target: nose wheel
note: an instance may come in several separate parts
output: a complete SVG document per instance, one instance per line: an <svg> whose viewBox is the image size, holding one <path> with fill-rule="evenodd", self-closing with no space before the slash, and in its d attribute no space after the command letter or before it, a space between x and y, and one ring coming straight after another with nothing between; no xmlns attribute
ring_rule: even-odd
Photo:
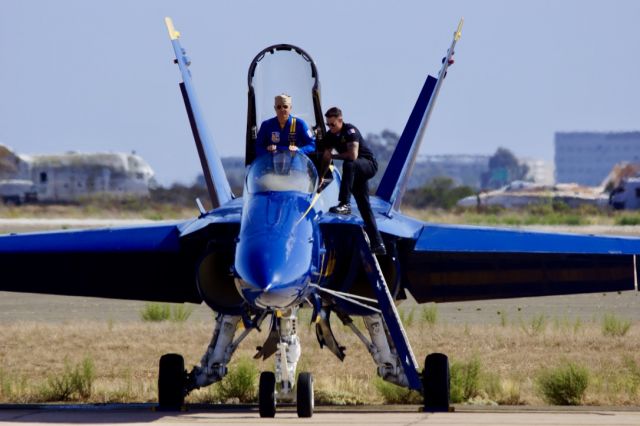
<svg viewBox="0 0 640 426"><path fill-rule="evenodd" d="M276 411L277 394L276 387L276 380L274 372L262 372L259 381L259 411L260 417L271 418L275 417ZM298 417L307 418L312 417L314 409L314 401L313 378L312 374L308 372L303 372L299 374L296 386L296 392L297 400L296 404Z"/></svg>
<svg viewBox="0 0 640 426"><path fill-rule="evenodd" d="M312 417L314 409L314 399L313 378L311 373L307 372L301 372L298 377L297 384L297 411L298 417L305 418Z"/></svg>

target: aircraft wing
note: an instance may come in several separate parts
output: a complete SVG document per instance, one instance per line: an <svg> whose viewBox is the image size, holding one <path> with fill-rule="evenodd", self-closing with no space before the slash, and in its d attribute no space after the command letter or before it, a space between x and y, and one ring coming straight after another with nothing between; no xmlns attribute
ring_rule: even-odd
<svg viewBox="0 0 640 426"><path fill-rule="evenodd" d="M401 252L404 262L405 286L418 302L474 300L630 290L637 289L635 255L640 252L640 239L627 237L561 234L482 227L424 224Z"/></svg>
<svg viewBox="0 0 640 426"><path fill-rule="evenodd" d="M460 39L462 24L461 19L437 78L428 76L379 186L372 203L380 230L395 240L402 269L403 287L409 290L418 302L472 300L628 290L637 288L635 257L640 251L640 239L634 238L543 233L516 230L431 224L426 224L399 214L399 208L435 101L452 59L456 42Z"/></svg>
<svg viewBox="0 0 640 426"><path fill-rule="evenodd" d="M182 230L189 226L191 222L136 227L64 231L0 236L0 291L6 291L158 301L200 303L201 299L194 280L195 260L189 249L180 238Z"/></svg>

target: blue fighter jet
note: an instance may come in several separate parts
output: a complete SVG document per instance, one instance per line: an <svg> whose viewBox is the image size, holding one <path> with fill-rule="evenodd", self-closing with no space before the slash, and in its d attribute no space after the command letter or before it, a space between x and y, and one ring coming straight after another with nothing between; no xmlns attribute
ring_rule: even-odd
<svg viewBox="0 0 640 426"><path fill-rule="evenodd" d="M410 295L419 303L556 295L637 289L635 255L640 253L640 238L566 235L491 228L424 223L401 214L400 205L428 121L462 31L460 22L436 78L428 75L371 205L389 254L379 257L372 255L359 213L347 216L330 214L328 208L337 202L340 173L332 167L318 189L318 158L298 153L278 152L255 157L255 143L260 121L272 114L272 97L285 91L294 97L294 112L308 123L320 142L325 135L318 72L311 56L298 47L285 44L270 46L257 55L249 67L246 142L247 169L243 197L234 196L197 102L187 59L171 20L166 21L182 80L179 84L214 209L206 211L199 202L200 217L182 222L133 227L6 235L0 237L0 290L8 291L170 302L206 303L217 314L212 339L199 364L188 370L179 354L165 354L159 361L158 397L161 408L181 408L188 393L221 380L238 345L249 333L266 326L270 333L255 358L275 358L275 370L261 373L259 381L259 412L262 417L274 417L278 402L296 402L299 417L311 417L314 409L313 380L311 372L295 373L301 350L296 319L300 308L310 308L318 342L343 361L346 351L333 335L330 323L336 318L355 333L370 353L378 375L387 381L423 393L425 410L447 410L449 406L449 368L447 356L438 352L427 355L423 366L417 363L394 304ZM353 317L362 316L367 331L363 333L353 323Z"/></svg>

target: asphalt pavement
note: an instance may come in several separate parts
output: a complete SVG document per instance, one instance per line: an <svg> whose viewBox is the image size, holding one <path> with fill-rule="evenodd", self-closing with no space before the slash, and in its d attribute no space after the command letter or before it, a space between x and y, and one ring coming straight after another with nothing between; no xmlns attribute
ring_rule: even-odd
<svg viewBox="0 0 640 426"><path fill-rule="evenodd" d="M293 407L278 412L274 419L259 418L256 407L192 408L182 412L161 412L146 404L110 406L38 406L0 406L0 424L7 425L25 424L42 425L59 424L90 425L101 424L134 425L142 423L158 423L164 425L220 424L247 425L263 424L268 425L284 424L317 425L429 425L433 426L444 425L574 425L579 426L640 425L640 410L591 407L564 408L552 407L541 408L505 407L490 408L480 407L458 407L454 413L426 413L418 411L418 407L361 407L357 408L319 407L313 417L305 419L298 418Z"/></svg>

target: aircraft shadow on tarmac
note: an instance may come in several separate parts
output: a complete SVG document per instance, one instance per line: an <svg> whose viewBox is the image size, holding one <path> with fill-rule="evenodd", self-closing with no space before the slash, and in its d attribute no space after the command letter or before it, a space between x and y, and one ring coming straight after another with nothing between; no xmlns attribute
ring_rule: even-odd
<svg viewBox="0 0 640 426"><path fill-rule="evenodd" d="M256 419L258 410L256 405L239 404L235 405L225 404L210 405L206 404L197 404L189 405L180 411L163 410L157 409L157 404L149 403L132 404L70 404L61 405L53 404L0 404L0 423L49 423L56 424L60 423L105 424L132 423L146 423L156 421L165 418L178 418L188 416L189 421L210 420L210 417L201 417L198 413L215 413L234 414L233 419ZM282 411L295 413L295 406L288 410Z"/></svg>

